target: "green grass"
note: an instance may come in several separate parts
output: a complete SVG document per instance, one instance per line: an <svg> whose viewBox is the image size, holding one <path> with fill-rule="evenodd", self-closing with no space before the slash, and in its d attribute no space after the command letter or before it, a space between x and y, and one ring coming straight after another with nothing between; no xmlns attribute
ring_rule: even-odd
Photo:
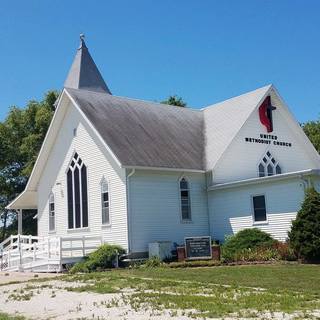
<svg viewBox="0 0 320 320"><path fill-rule="evenodd" d="M21 316L16 316L10 315L0 312L0 320L25 320L25 317Z"/></svg>
<svg viewBox="0 0 320 320"><path fill-rule="evenodd" d="M181 269L158 268L150 269L115 270L110 272L69 275L64 277L64 281L80 281L86 286L68 289L75 291L91 291L102 293L124 292L128 288L135 289L133 294L124 294L121 300L136 310L143 309L149 307L153 310L169 309L174 310L184 310L183 312L194 317L212 317L223 316L231 314L235 315L252 316L259 312L282 312L291 313L297 311L302 312L303 318L307 318L309 310L320 309L320 266L310 265L296 265L240 266L224 267Z"/></svg>
<svg viewBox="0 0 320 320"><path fill-rule="evenodd" d="M254 288L259 287L269 289L289 290L303 292L316 293L320 293L320 265L280 264L275 265L262 265L240 266L225 266L209 268L193 269L173 269L167 270L166 268L150 269L122 270L122 272L128 274L129 276L150 277L158 279L169 279L190 280L205 283L210 283L226 285L245 286Z"/></svg>

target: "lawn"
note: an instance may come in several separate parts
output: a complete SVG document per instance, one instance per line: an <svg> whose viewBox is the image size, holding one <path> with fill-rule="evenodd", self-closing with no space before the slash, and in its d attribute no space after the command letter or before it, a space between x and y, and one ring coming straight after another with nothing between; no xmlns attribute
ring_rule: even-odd
<svg viewBox="0 0 320 320"><path fill-rule="evenodd" d="M64 277L64 281L79 281L85 283L85 286L68 289L74 291L92 291L100 293L108 293L123 292L128 288L134 289L132 294L122 296L121 301L114 301L114 305L124 304L130 304L133 309L137 310L145 308L156 310L171 309L174 313L179 312L194 317L219 317L228 315L245 316L255 316L268 312L280 312L291 313L300 312L299 318L310 318L310 311L320 310L320 266L312 265L289 265L240 266L201 268L175 269L164 268L115 270L106 272L77 275L68 275Z"/></svg>
<svg viewBox="0 0 320 320"><path fill-rule="evenodd" d="M3 313L0 312L0 320L25 320L25 318L21 316L14 316Z"/></svg>

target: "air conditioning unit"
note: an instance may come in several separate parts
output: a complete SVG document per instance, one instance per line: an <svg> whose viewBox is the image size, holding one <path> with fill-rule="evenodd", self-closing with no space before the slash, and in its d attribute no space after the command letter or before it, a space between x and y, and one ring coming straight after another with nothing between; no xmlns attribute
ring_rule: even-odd
<svg viewBox="0 0 320 320"><path fill-rule="evenodd" d="M149 243L149 258L154 257L154 256L160 258L162 261L167 258L171 258L172 256L171 249L172 251L172 242L170 241L159 241L155 242Z"/></svg>

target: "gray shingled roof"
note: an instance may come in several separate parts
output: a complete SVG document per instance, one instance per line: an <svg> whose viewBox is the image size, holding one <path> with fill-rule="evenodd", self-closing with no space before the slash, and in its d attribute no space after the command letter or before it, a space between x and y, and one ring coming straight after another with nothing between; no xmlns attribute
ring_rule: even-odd
<svg viewBox="0 0 320 320"><path fill-rule="evenodd" d="M84 113L119 160L123 166L133 166L173 168L196 170L204 170L205 157L204 156L203 115L201 111L149 102L113 96L108 94L67 88L67 91Z"/></svg>
<svg viewBox="0 0 320 320"><path fill-rule="evenodd" d="M80 46L78 49L72 65L69 72L66 80L63 87L69 88L89 90L111 94L111 93L102 76L93 60L85 43L82 35L80 38L81 40Z"/></svg>

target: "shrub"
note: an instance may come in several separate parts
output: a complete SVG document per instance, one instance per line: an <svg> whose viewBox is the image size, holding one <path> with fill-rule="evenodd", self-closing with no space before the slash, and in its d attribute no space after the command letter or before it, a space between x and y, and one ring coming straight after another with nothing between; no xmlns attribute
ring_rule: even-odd
<svg viewBox="0 0 320 320"><path fill-rule="evenodd" d="M153 256L151 257L145 261L145 262L142 266L142 267L149 268L154 268L159 267L163 265L165 264L159 259L161 258L154 256Z"/></svg>
<svg viewBox="0 0 320 320"><path fill-rule="evenodd" d="M242 261L246 262L261 261L277 261L281 259L281 257L279 253L276 249L272 248L264 247L258 247L253 249L249 248L243 249L240 251L235 253L234 258L233 256L234 261Z"/></svg>
<svg viewBox="0 0 320 320"><path fill-rule="evenodd" d="M320 194L313 188L309 188L306 192L304 201L301 208L298 213L295 221L293 221L292 226L291 232L289 234L290 245L296 253L299 258L306 261L312 262L316 262L320 261Z"/></svg>
<svg viewBox="0 0 320 320"><path fill-rule="evenodd" d="M70 270L71 273L83 272L87 272L100 271L108 268L112 268L117 255L125 253L125 251L122 247L117 245L103 244L97 250L93 252L81 262L75 264Z"/></svg>
<svg viewBox="0 0 320 320"><path fill-rule="evenodd" d="M286 243L280 242L275 242L273 246L274 249L277 250L281 260L291 261L295 261L297 258L294 251L286 241Z"/></svg>
<svg viewBox="0 0 320 320"><path fill-rule="evenodd" d="M256 248L271 248L274 243L276 243L276 240L272 238L269 234L262 231L256 228L250 229L245 229L232 236L228 237L222 247L222 256L223 260L227 262L232 261L238 261L239 255L243 255L246 249L250 249L252 250Z"/></svg>

